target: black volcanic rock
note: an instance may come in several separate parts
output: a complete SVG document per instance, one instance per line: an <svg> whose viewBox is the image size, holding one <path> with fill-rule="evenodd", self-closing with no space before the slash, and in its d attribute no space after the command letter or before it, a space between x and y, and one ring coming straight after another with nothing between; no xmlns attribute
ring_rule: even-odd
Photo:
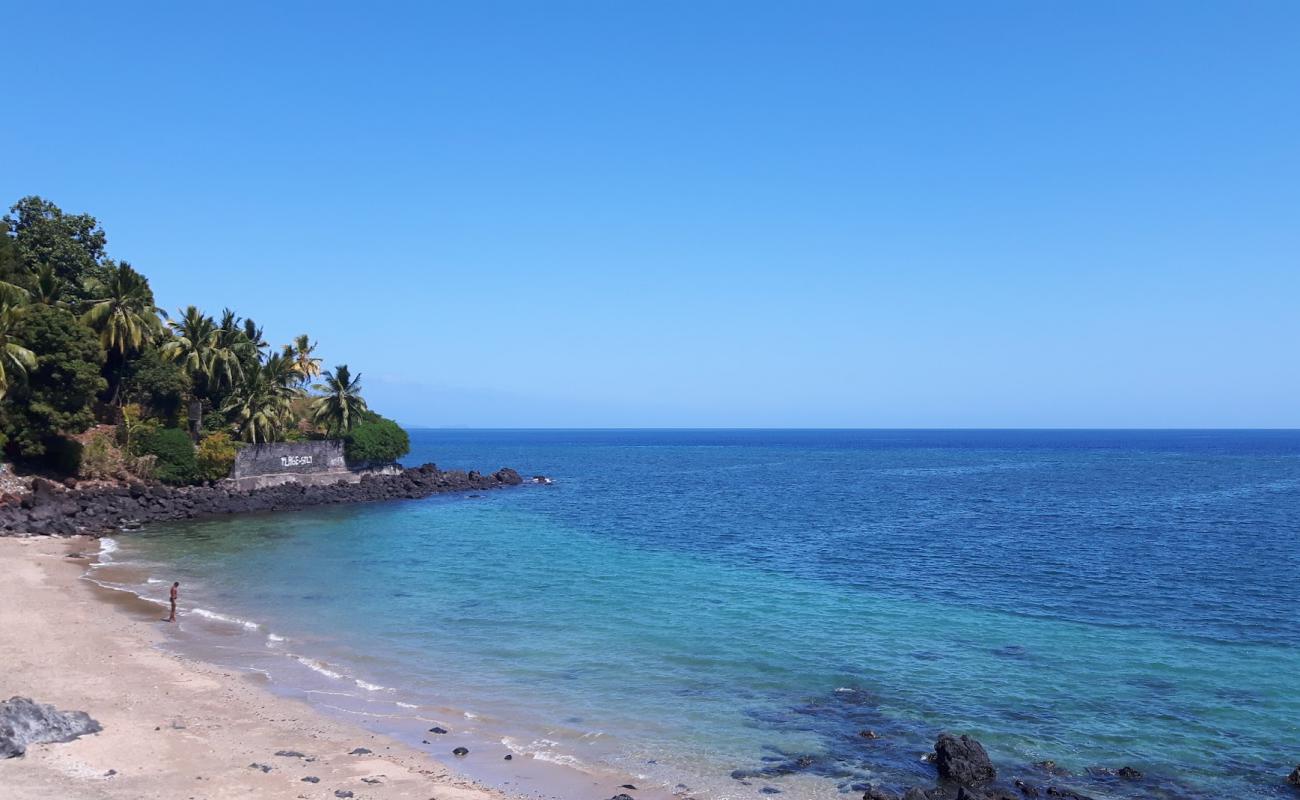
<svg viewBox="0 0 1300 800"><path fill-rule="evenodd" d="M14 697L0 704L0 758L11 758L24 755L29 744L69 742L83 735L96 733L102 730L102 725L84 712L60 712L50 705L37 703L28 698Z"/></svg>
<svg viewBox="0 0 1300 800"><path fill-rule="evenodd" d="M0 504L0 534L47 534L106 533L153 522L240 513L298 510L319 505L421 498L437 493L481 491L523 484L523 480L514 469L504 468L490 474L439 470L433 463L394 474L366 474L356 483L341 481L327 485L286 484L254 490L242 490L226 483L176 488L138 484L67 490L58 484L41 478L33 479L32 490L16 503Z"/></svg>
<svg viewBox="0 0 1300 800"><path fill-rule="evenodd" d="M990 782L996 778L996 771L982 745L976 740L965 735L959 737L946 733L941 733L935 744L936 764L940 777L966 787L974 787Z"/></svg>

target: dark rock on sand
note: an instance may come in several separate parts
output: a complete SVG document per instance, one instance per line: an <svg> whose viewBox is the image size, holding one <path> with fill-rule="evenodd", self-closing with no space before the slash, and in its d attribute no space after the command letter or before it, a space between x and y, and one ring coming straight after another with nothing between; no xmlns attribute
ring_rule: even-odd
<svg viewBox="0 0 1300 800"><path fill-rule="evenodd" d="M780 794L782 790L769 786L761 788L760 792L761 794L770 795Z"/></svg>
<svg viewBox="0 0 1300 800"><path fill-rule="evenodd" d="M958 737L944 733L939 735L935 745L935 764L941 778L952 781L961 786L972 787L988 783L996 778L996 771L985 750L979 742L965 735Z"/></svg>
<svg viewBox="0 0 1300 800"><path fill-rule="evenodd" d="M511 760L513 759L513 755L511 754L507 754L504 756L504 760Z"/></svg>
<svg viewBox="0 0 1300 800"><path fill-rule="evenodd" d="M611 800L635 800L632 797L624 793L615 796L609 799Z"/></svg>
<svg viewBox="0 0 1300 800"><path fill-rule="evenodd" d="M363 747L358 747L349 752L349 755L363 755L370 754L374 751Z"/></svg>
<svg viewBox="0 0 1300 800"><path fill-rule="evenodd" d="M307 776L300 779L303 782L314 783L319 783L320 778L315 776Z"/></svg>
<svg viewBox="0 0 1300 800"><path fill-rule="evenodd" d="M249 768L261 770L264 773L269 773L273 768L271 766L255 762L249 764Z"/></svg>
<svg viewBox="0 0 1300 800"><path fill-rule="evenodd" d="M459 757L467 756L469 752L468 748L463 747L457 747L452 750L453 754Z"/></svg>
<svg viewBox="0 0 1300 800"><path fill-rule="evenodd" d="M297 751L287 750L283 750L279 751L276 751L274 755L281 757L304 758L305 754Z"/></svg>
<svg viewBox="0 0 1300 800"><path fill-rule="evenodd" d="M81 736L100 732L103 726L84 712L60 712L51 705L37 703L30 699L16 696L0 704L0 758L11 758L24 755L29 744L69 742Z"/></svg>
<svg viewBox="0 0 1300 800"><path fill-rule="evenodd" d="M447 734L448 732L447 730L439 726L435 726L427 731L435 734Z"/></svg>
<svg viewBox="0 0 1300 800"><path fill-rule="evenodd" d="M624 784L619 787L620 788L636 791L637 787L636 786L629 784Z"/></svg>
<svg viewBox="0 0 1300 800"><path fill-rule="evenodd" d="M353 792L348 790L336 790L333 795L337 798L350 798L354 797Z"/></svg>

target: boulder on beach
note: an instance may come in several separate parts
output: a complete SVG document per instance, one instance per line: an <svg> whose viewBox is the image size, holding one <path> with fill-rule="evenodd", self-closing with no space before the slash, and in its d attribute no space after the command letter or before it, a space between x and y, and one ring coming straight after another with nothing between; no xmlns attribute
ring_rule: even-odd
<svg viewBox="0 0 1300 800"><path fill-rule="evenodd" d="M972 787L988 783L996 778L996 771L984 748L977 740L965 735L957 736L947 733L941 733L935 744L935 764L941 778L954 782L961 786Z"/></svg>
<svg viewBox="0 0 1300 800"><path fill-rule="evenodd" d="M96 733L102 731L102 726L83 711L60 712L51 705L38 703L28 698L14 696L0 705L0 758L11 758L24 755L29 744L69 742L83 735Z"/></svg>

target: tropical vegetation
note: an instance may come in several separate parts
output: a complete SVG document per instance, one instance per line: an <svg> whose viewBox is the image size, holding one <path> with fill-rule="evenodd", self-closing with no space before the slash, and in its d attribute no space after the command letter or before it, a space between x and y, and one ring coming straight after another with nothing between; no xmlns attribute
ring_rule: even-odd
<svg viewBox="0 0 1300 800"><path fill-rule="evenodd" d="M33 196L20 199L0 221L0 446L8 460L28 466L94 478L151 478L178 485L228 476L239 446L319 438L342 439L349 460L360 462L394 461L410 447L403 429L370 410L361 393L361 376L344 363L324 371L315 341L304 332L276 349L265 339L262 326L226 307L216 316L189 304L169 314L157 304L148 278L129 263L108 257L106 233L92 215L66 213L48 200Z"/></svg>

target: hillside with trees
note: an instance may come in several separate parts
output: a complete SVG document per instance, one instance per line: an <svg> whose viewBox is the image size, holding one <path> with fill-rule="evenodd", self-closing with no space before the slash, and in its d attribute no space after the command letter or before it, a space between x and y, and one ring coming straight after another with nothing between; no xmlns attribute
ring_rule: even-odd
<svg viewBox="0 0 1300 800"><path fill-rule="evenodd" d="M191 304L170 314L156 304L148 279L126 262L108 257L106 234L94 216L66 213L47 200L32 195L18 201L0 223L0 443L6 459L21 468L84 479L160 481L178 486L226 478L239 448L248 444L330 438L344 439L348 459L363 462L394 461L410 449L406 434L398 425L369 409L361 394L361 377L344 364L326 371L310 336L304 333L276 349L265 339L260 325L228 308L214 316Z"/></svg>

